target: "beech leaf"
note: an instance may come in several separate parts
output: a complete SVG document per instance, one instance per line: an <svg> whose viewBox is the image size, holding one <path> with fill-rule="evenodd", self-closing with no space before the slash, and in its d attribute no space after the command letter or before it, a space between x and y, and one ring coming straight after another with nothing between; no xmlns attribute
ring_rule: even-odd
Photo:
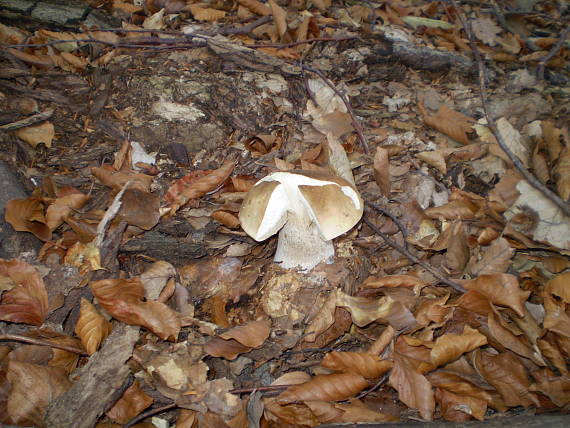
<svg viewBox="0 0 570 428"><path fill-rule="evenodd" d="M87 353L91 355L98 350L99 346L105 339L111 331L112 327L110 323L98 312L94 305L84 298L82 298L81 301L79 318L75 327L75 332L80 338L83 346Z"/></svg>
<svg viewBox="0 0 570 428"><path fill-rule="evenodd" d="M390 196L391 182L390 173L389 154L387 149L378 146L374 159L374 176L376 183L380 189L380 192L383 196L388 197Z"/></svg>
<svg viewBox="0 0 570 428"><path fill-rule="evenodd" d="M487 339L483 334L467 325L465 325L464 330L462 334L449 333L439 337L436 341L430 353L432 363L437 367L455 360L465 353L473 350L487 343Z"/></svg>
<svg viewBox="0 0 570 428"><path fill-rule="evenodd" d="M5 210L5 219L16 231L31 232L39 239L43 241L49 241L51 238L51 231L44 216L44 206L40 200L36 198L28 198L24 199L13 199L7 202Z"/></svg>
<svg viewBox="0 0 570 428"><path fill-rule="evenodd" d="M327 401L343 401L353 396L368 386L368 382L360 375L355 373L340 373L342 374L320 375L316 376L309 381L299 385L292 386L278 396L276 401L280 404L292 403L298 401L314 400Z"/></svg>
<svg viewBox="0 0 570 428"><path fill-rule="evenodd" d="M368 353L356 352L334 352L327 353L321 362L321 366L335 371L356 373L366 378L377 378L392 368L393 364L391 361L381 359L377 356Z"/></svg>
<svg viewBox="0 0 570 428"><path fill-rule="evenodd" d="M106 414L111 419L121 424L125 424L152 404L154 400L143 391L136 380L123 394L122 396Z"/></svg>
<svg viewBox="0 0 570 428"><path fill-rule="evenodd" d="M233 339L246 346L252 348L256 348L262 345L269 335L271 327L271 323L270 320L258 320L260 321L255 321L239 326L233 328L219 335L221 338L226 340Z"/></svg>

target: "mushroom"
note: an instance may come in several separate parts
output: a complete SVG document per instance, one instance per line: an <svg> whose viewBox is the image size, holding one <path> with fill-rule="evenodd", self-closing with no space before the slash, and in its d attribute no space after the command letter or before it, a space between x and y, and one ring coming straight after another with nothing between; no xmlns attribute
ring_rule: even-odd
<svg viewBox="0 0 570 428"><path fill-rule="evenodd" d="M363 213L363 202L355 188L347 181L337 176L313 171L274 172L257 182L246 196L239 213L239 218L244 231L257 241L263 241L279 231L278 243L274 260L286 269L299 267L304 271L309 271L322 261L332 263L334 252L332 239L350 230L360 219Z"/></svg>

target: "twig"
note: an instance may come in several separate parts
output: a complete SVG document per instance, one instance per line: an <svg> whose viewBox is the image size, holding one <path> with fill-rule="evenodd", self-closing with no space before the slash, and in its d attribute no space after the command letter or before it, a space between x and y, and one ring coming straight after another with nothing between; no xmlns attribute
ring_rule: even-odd
<svg viewBox="0 0 570 428"><path fill-rule="evenodd" d="M251 393L255 391L274 391L276 390L288 388L294 385L292 385L286 384L288 385L275 385L263 386L259 386L252 388L247 388L235 389L228 391L233 394Z"/></svg>
<svg viewBox="0 0 570 428"><path fill-rule="evenodd" d="M277 43L273 43L250 45L245 45L246 47L253 48L283 48L292 47L304 44L315 42L336 42L348 40L353 40L358 38L354 36L348 36L346 37L333 38L329 37L315 38L304 40L288 43L283 43L281 44Z"/></svg>
<svg viewBox="0 0 570 428"><path fill-rule="evenodd" d="M48 120L54 113L54 109L46 109L46 110L37 114L33 115L21 120L0 126L0 131L11 131L22 128L30 126L34 124Z"/></svg>
<svg viewBox="0 0 570 428"><path fill-rule="evenodd" d="M363 130L360 124L357 119L355 114L346 95L339 91L336 87L324 74L321 70L313 68L303 64L300 64L301 68L308 71L312 72L318 75L333 91L344 103L351 118L352 124L358 136L365 154L370 154L370 150L366 139L364 135Z"/></svg>
<svg viewBox="0 0 570 428"><path fill-rule="evenodd" d="M381 207L369 201L365 201L365 204L371 207L375 210L389 217L395 223L402 234L404 241L404 246L408 251L408 244L407 240L408 234L403 224L399 220L398 218L388 211Z"/></svg>
<svg viewBox="0 0 570 428"><path fill-rule="evenodd" d="M142 413L130 420L127 424L123 425L123 428L129 428L135 425L139 422L151 416L173 409L177 407L177 403L170 403L170 404L152 409Z"/></svg>
<svg viewBox="0 0 570 428"><path fill-rule="evenodd" d="M504 140L502 135L497 128L494 120L489 109L485 87L485 83L487 80L486 70L479 51L476 45L469 19L463 17L462 12L455 0L450 0L455 9L468 37L471 49L478 66L478 75L480 96L488 127L494 136L502 150L503 150L512 162L515 167L531 185L541 192L557 206L565 215L570 217L570 207L557 195L540 182L522 163L520 159L512 152Z"/></svg>
<svg viewBox="0 0 570 428"><path fill-rule="evenodd" d="M543 81L544 77L546 63L551 60L554 56L558 54L570 32L570 22L560 34L560 37L558 41L552 48L547 55L546 55L540 60L538 70L538 79Z"/></svg>
<svg viewBox="0 0 570 428"><path fill-rule="evenodd" d="M89 356L89 354L83 350L70 346L54 343L49 341L20 335L10 334L0 334L0 341L13 341L26 343L34 345L43 346L47 346L58 349L77 354L84 356Z"/></svg>
<svg viewBox="0 0 570 428"><path fill-rule="evenodd" d="M363 217L363 221L376 233L381 236L384 241L389 245L412 261L413 263L418 264L431 273L438 279L443 283L451 287L457 291L463 293L466 291L464 287L457 283L448 279L441 273L438 270L427 263L419 259L415 256L409 251L392 240L377 227L365 217Z"/></svg>
<svg viewBox="0 0 570 428"><path fill-rule="evenodd" d="M218 33L225 36L230 35L243 34L247 34L256 28L271 21L273 17L269 15L261 17L254 21L249 24L239 27L221 28Z"/></svg>
<svg viewBox="0 0 570 428"><path fill-rule="evenodd" d="M356 399L361 399L370 393L375 391L386 382L389 376L389 372L384 374L374 386L364 391L357 396Z"/></svg>

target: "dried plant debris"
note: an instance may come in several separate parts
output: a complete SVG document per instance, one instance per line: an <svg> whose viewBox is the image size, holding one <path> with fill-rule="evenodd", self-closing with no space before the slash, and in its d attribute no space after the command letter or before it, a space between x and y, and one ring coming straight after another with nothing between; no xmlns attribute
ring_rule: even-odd
<svg viewBox="0 0 570 428"><path fill-rule="evenodd" d="M24 10L0 11L0 130L1 184L20 180L28 194L9 200L0 192L2 254L18 254L13 260L0 260L0 425L68 428L172 426L183 427L315 427L325 424L490 420L565 412L570 404L570 168L568 7L561 1L462 2L287 0L192 1L168 0L90 2L91 12L59 8L45 1Z"/></svg>

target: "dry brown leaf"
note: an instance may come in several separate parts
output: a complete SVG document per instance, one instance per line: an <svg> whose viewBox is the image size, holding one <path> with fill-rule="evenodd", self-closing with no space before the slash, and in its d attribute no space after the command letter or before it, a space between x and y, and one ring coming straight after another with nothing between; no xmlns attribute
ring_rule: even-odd
<svg viewBox="0 0 570 428"><path fill-rule="evenodd" d="M98 350L100 345L112 330L112 326L97 310L94 305L84 298L81 299L80 313L75 328L75 332L80 338L83 346L87 353L91 355Z"/></svg>
<svg viewBox="0 0 570 428"><path fill-rule="evenodd" d="M67 390L72 385L68 379L66 371L58 367L49 367L15 361L8 362L6 376L11 385L12 389L7 401L6 411L13 421L20 426L44 426L44 418L48 405Z"/></svg>
<svg viewBox="0 0 570 428"><path fill-rule="evenodd" d="M194 18L199 21L214 22L224 18L227 12L221 10L210 8L203 8L199 6L195 5L191 5L187 8L189 8Z"/></svg>
<svg viewBox="0 0 570 428"><path fill-rule="evenodd" d="M44 205L39 199L31 197L24 199L13 199L7 202L5 210L5 219L16 231L31 232L39 239L43 241L49 241L51 238L51 229L46 225L47 221L44 216Z"/></svg>
<svg viewBox="0 0 570 428"><path fill-rule="evenodd" d="M401 303L396 301L388 296L377 299L370 299L362 297L355 297L349 296L339 290L337 292L337 305L346 308L351 314L354 323L360 327L364 327L374 321L379 321L388 323L397 330L412 327L416 322L412 313Z"/></svg>
<svg viewBox="0 0 570 428"><path fill-rule="evenodd" d="M57 199L47 208L46 215L46 223L52 232L53 231L62 224L71 213L79 209L89 200L90 196L82 193L76 189L71 187L67 187L59 190Z"/></svg>
<svg viewBox="0 0 570 428"><path fill-rule="evenodd" d="M388 150L378 146L374 159L374 176L376 183L380 189L381 194L386 197L390 196L391 183L390 172L389 155Z"/></svg>
<svg viewBox="0 0 570 428"><path fill-rule="evenodd" d="M14 285L10 290L2 293L0 304L0 320L18 323L23 323L35 325L41 325L44 321L48 313L48 298L44 283L39 273L35 268L23 261L16 259L10 261L0 260L0 276L9 277Z"/></svg>
<svg viewBox="0 0 570 428"><path fill-rule="evenodd" d="M422 418L426 420L433 420L433 416L435 408L434 392L430 383L422 374L418 372L410 358L398 352L394 352L394 365L390 377L390 383L394 389L398 391L400 401L401 401L409 407L414 409L418 409Z"/></svg>
<svg viewBox="0 0 570 428"><path fill-rule="evenodd" d="M425 214L431 218L437 219L456 220L473 220L479 209L474 203L466 199L452 200L448 203L437 207L431 207L425 210Z"/></svg>
<svg viewBox="0 0 570 428"><path fill-rule="evenodd" d="M150 230L157 224L160 218L160 196L144 191L137 188L129 188L125 190L121 199L121 206L117 215L117 220L124 220L130 225L136 226L145 230Z"/></svg>
<svg viewBox="0 0 570 428"><path fill-rule="evenodd" d="M335 420L336 422L355 423L353 424L368 422L398 422L399 418L395 416L379 412L371 409L359 400L357 399L352 399L349 404L340 403L334 404L335 408L342 410L344 412L340 417Z"/></svg>
<svg viewBox="0 0 570 428"><path fill-rule="evenodd" d="M362 284L361 288L365 289L370 288L380 288L385 287L389 288L400 287L423 287L427 285L427 283L421 279L417 277L410 275L403 274L401 275L391 275L380 278L373 276L368 277Z"/></svg>
<svg viewBox="0 0 570 428"><path fill-rule="evenodd" d="M540 365L544 365L544 362L537 358L529 345L521 338L515 335L508 329L504 327L496 318L496 314L489 314L487 322L489 329L489 331L493 338L503 347L512 351L517 354L529 359Z"/></svg>
<svg viewBox="0 0 570 428"><path fill-rule="evenodd" d="M465 145L469 144L469 140L467 134L473 130L473 119L456 111L452 110L443 104L440 107L438 111L435 115L429 115L425 109L423 104L419 102L418 106L421 114L426 125L435 129Z"/></svg>
<svg viewBox="0 0 570 428"><path fill-rule="evenodd" d="M232 360L236 358L239 354L251 351L252 348L244 345L232 339L228 340L220 339L222 338L215 337L210 340L204 347L204 352L214 357L222 357L228 360Z"/></svg>
<svg viewBox="0 0 570 428"><path fill-rule="evenodd" d="M566 304L570 304L570 272L564 272L557 275L549 281L547 283L545 287L545 291L558 297L562 299Z"/></svg>
<svg viewBox="0 0 570 428"><path fill-rule="evenodd" d="M455 360L465 353L469 352L482 346L487 343L487 339L483 334L467 325L465 324L463 333L459 334L451 333L445 334L437 339L430 353L432 364L437 367L448 363Z"/></svg>
<svg viewBox="0 0 570 428"><path fill-rule="evenodd" d="M253 348L260 347L268 337L271 330L271 320L258 320L260 321L255 321L239 326L233 328L221 334L220 337L226 340L233 339L246 346Z"/></svg>
<svg viewBox="0 0 570 428"><path fill-rule="evenodd" d="M288 28L286 20L287 15L284 9L279 6L274 0L268 0L268 4L271 9L271 13L273 17L273 20L276 26L280 41L284 41L283 38L286 33Z"/></svg>
<svg viewBox="0 0 570 428"><path fill-rule="evenodd" d="M484 420L484 415L488 406L485 401L474 397L455 394L445 389L439 388L435 388L435 398L439 405L443 419L453 422L464 422L470 420L477 415L477 419Z"/></svg>
<svg viewBox="0 0 570 428"><path fill-rule="evenodd" d="M542 355L563 375L568 377L570 375L570 371L566 364L566 360L563 355L557 342L554 338L554 333L548 333L542 338L537 340L537 345Z"/></svg>
<svg viewBox="0 0 570 428"><path fill-rule="evenodd" d="M308 400L304 402L304 403L318 419L322 423L330 422L336 420L344 414L340 409L337 409L333 403L322 401L314 401Z"/></svg>
<svg viewBox="0 0 570 428"><path fill-rule="evenodd" d="M276 402L278 401L274 399L269 401L264 401L264 411L265 419L275 422L277 425L285 423L294 426L302 426L315 427L322 423L306 404L289 404L283 407Z"/></svg>
<svg viewBox="0 0 570 428"><path fill-rule="evenodd" d="M549 161L554 162L559 158L561 153L563 149L563 146L560 140L562 133L561 129L555 127L554 121L550 120L546 120L541 122L542 132L547 151L549 155Z"/></svg>
<svg viewBox="0 0 570 428"><path fill-rule="evenodd" d="M340 373L342 374L320 375L316 376L309 381L303 384L292 386L282 393L277 398L277 403L282 404L292 403L298 401L314 400L325 401L340 401L345 400L353 396L368 386L368 382L361 376L355 373Z"/></svg>
<svg viewBox="0 0 570 428"><path fill-rule="evenodd" d="M527 407L533 405L539 406L538 400L534 394L528 391L530 386L527 373L523 365L519 359L512 354L507 352L494 355L486 351L477 350L473 362L474 366L478 373L501 394L507 406L522 406Z"/></svg>
<svg viewBox="0 0 570 428"><path fill-rule="evenodd" d="M210 258L204 258L184 266L177 271L180 276L181 284L187 288L191 298L196 299L207 299L219 293L230 294L231 288L238 280L243 263L242 260L236 257L212 257Z"/></svg>
<svg viewBox="0 0 570 428"><path fill-rule="evenodd" d="M566 305L562 302L557 302L554 298L549 295L544 295L544 301L545 315L543 324L545 328L566 337L570 337L570 316L565 309Z"/></svg>
<svg viewBox="0 0 570 428"><path fill-rule="evenodd" d="M368 353L376 356L381 355L394 338L395 334L395 329L391 326L387 326L380 335L370 347L367 352Z"/></svg>
<svg viewBox="0 0 570 428"><path fill-rule="evenodd" d="M426 326L432 322L439 323L443 322L445 320L452 308L444 306L449 298L449 295L445 295L438 298L434 298L430 296L421 297L414 315L418 323L423 326Z"/></svg>
<svg viewBox="0 0 570 428"><path fill-rule="evenodd" d="M337 352L333 351L326 354L321 362L321 366L335 371L357 373L366 378L377 378L392 368L393 364L390 360L382 360L378 357L368 353L358 352Z"/></svg>
<svg viewBox="0 0 570 428"><path fill-rule="evenodd" d="M444 265L452 277L461 276L470 257L470 250L465 235L464 227L462 222L454 222L449 231L449 242L447 245L447 251L445 254Z"/></svg>
<svg viewBox="0 0 570 428"><path fill-rule="evenodd" d="M91 288L100 305L115 318L128 324L139 325L147 328L164 340L176 340L182 324L177 314L165 304L155 301L143 301L145 294L144 286L139 278L131 279L112 279L96 281L91 284Z"/></svg>
<svg viewBox="0 0 570 428"><path fill-rule="evenodd" d="M240 222L237 216L227 211L216 211L211 214L213 219L225 226L232 229L238 228L240 226Z"/></svg>
<svg viewBox="0 0 570 428"><path fill-rule="evenodd" d="M442 174L447 174L447 167L443 152L440 150L435 150L433 151L428 151L417 153L415 156L429 165L435 168Z"/></svg>
<svg viewBox="0 0 570 428"><path fill-rule="evenodd" d="M556 376L547 369L533 371L533 377L538 380L534 384L530 386L530 390L539 392L549 397L553 403L562 408L563 407L570 403L570 378L566 376Z"/></svg>
<svg viewBox="0 0 570 428"><path fill-rule="evenodd" d="M482 275L472 280L458 280L466 289L475 291L486 297L491 303L502 306L507 306L514 310L518 315L522 317L524 313L524 303L530 295L530 291L523 291L519 286L518 280L515 276L508 274L495 274L491 275Z"/></svg>
<svg viewBox="0 0 570 428"><path fill-rule="evenodd" d="M104 185L119 191L130 181L129 189L138 189L144 192L150 192L150 187L154 179L154 177L144 174L137 173L132 171L118 171L108 165L104 165L101 167L92 167L91 170L92 174Z"/></svg>
<svg viewBox="0 0 570 428"><path fill-rule="evenodd" d="M136 380L123 394L121 397L106 414L111 419L121 424L125 424L152 404L154 400L143 391Z"/></svg>
<svg viewBox="0 0 570 428"><path fill-rule="evenodd" d="M47 121L40 124L28 126L14 131L15 135L22 140L30 145L35 148L39 144L43 143L47 148L50 148L55 134L55 129L53 124Z"/></svg>
<svg viewBox="0 0 570 428"><path fill-rule="evenodd" d="M473 277L474 276L493 274L501 274L507 271L511 264L511 258L513 257L515 250L511 247L506 239L501 237L493 241L487 249L483 253L479 261L470 269Z"/></svg>
<svg viewBox="0 0 570 428"><path fill-rule="evenodd" d="M201 170L202 176L194 180L187 184L184 178L179 180L169 188L165 197L170 204L171 210L171 214L174 214L179 208L183 206L191 199L198 198L214 190L224 183L233 171L236 162L230 160L225 162L219 169L207 172Z"/></svg>
<svg viewBox="0 0 570 428"><path fill-rule="evenodd" d="M266 16L271 14L271 9L267 5L260 2L256 0L238 0L238 3L248 9L254 13L262 16Z"/></svg>

